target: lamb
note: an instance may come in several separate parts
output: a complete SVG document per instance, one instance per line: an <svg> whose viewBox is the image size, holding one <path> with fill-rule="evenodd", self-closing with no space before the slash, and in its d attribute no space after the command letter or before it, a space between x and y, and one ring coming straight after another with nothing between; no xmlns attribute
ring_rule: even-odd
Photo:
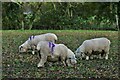
<svg viewBox="0 0 120 80"><path fill-rule="evenodd" d="M75 51L75 55L78 57L81 57L79 56L84 57L86 56L86 60L89 60L89 56L94 55L94 52L98 53L100 55L100 59L102 55L103 56L105 53L105 58L107 61L109 52L111 42L109 41L111 40L107 40L109 39L102 37L104 38L96 38L88 40L85 40L79 48Z"/></svg>
<svg viewBox="0 0 120 80"><path fill-rule="evenodd" d="M43 34L34 36L30 36L27 41L26 41L21 45L19 47L19 52L26 52L29 50L27 49L32 49L33 50L32 53L33 55L35 52L36 47L38 43L38 42L43 41L48 41L55 42L56 39L57 41L57 36L53 33L45 33L47 34Z"/></svg>
<svg viewBox="0 0 120 80"><path fill-rule="evenodd" d="M75 54L63 44L55 44L52 42L44 41L40 41L37 46L37 50L41 53L38 53L41 55L40 62L39 62L37 67L44 67L44 63L47 62L47 61L49 57L49 61L58 61L58 58L60 58L65 67L66 66L72 66L76 64L77 62L75 56Z"/></svg>

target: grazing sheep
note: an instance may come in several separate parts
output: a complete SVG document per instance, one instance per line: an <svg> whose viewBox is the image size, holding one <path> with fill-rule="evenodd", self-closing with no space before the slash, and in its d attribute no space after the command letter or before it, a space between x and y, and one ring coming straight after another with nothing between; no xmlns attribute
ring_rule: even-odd
<svg viewBox="0 0 120 80"><path fill-rule="evenodd" d="M55 44L51 42L44 41L40 41L37 46L37 50L41 53L39 53L41 56L40 62L39 62L37 67L44 67L44 64L47 60L52 61L58 61L59 57L60 59L63 63L65 67L67 63L68 67L69 66L75 65L77 62L75 56L75 54L63 44Z"/></svg>
<svg viewBox="0 0 120 80"><path fill-rule="evenodd" d="M51 33L45 33L47 34L43 34L34 36L30 36L27 41L23 43L23 44L19 46L19 52L27 52L28 49L32 49L33 51L32 52L34 55L34 52L38 43L38 42L43 41L48 41L55 42L56 39L57 41L57 36L55 34Z"/></svg>
<svg viewBox="0 0 120 80"><path fill-rule="evenodd" d="M105 59L108 59L109 50L111 42L109 42L111 41L106 38L94 38L96 39L85 40L79 48L75 51L75 55L81 57L79 56L84 57L86 56L86 60L87 60L90 58L88 57L97 53L98 54L100 54L100 59L102 55L103 56L104 53L105 55Z"/></svg>

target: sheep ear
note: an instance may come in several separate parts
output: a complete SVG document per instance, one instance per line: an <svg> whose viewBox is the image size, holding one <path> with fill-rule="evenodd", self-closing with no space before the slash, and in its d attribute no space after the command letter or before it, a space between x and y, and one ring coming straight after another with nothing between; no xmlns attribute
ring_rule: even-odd
<svg viewBox="0 0 120 80"><path fill-rule="evenodd" d="M30 35L29 40L31 40L32 36L31 37Z"/></svg>
<svg viewBox="0 0 120 80"><path fill-rule="evenodd" d="M22 48L24 47L22 46L20 46L20 51L21 49Z"/></svg>

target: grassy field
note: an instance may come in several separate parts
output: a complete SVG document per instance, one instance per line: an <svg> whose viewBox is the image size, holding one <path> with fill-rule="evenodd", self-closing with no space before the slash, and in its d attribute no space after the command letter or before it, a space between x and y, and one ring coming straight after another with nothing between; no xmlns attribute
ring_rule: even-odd
<svg viewBox="0 0 120 80"><path fill-rule="evenodd" d="M5 78L20 78L18 77L27 78L64 78L62 77L69 78L89 78L93 77L98 78L119 78L118 75L119 71L118 64L119 66L118 53L118 32L116 31L101 31L83 30L48 30L50 31L44 30L20 31L16 31L14 30L10 31L6 30L8 31L2 31L2 70L3 68L2 77ZM62 43L69 47L72 51L74 51L81 45L84 40L99 37L107 37L109 40L110 38L111 44L109 58L108 60L104 60L96 59L85 61L87 60L79 60L78 58L77 68L67 67L63 67L63 65L60 65L54 62L52 66L49 66L47 63L44 68L37 69L37 65L39 61L39 58L37 54L33 55L30 53L21 53L23 54L18 53L18 46L20 45L27 40L29 36L34 35L45 33L48 33L46 32L51 32L55 33L58 37L58 41L55 43Z"/></svg>

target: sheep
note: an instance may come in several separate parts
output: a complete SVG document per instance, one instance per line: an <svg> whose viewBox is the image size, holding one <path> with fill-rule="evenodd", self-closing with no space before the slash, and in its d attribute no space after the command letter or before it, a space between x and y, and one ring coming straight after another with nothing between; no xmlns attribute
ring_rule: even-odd
<svg viewBox="0 0 120 80"><path fill-rule="evenodd" d="M86 56L86 60L89 60L89 56L94 55L96 53L98 53L100 55L100 59L102 55L103 57L103 52L105 54L105 58L107 61L109 52L111 42L109 42L111 41L106 38L102 37L103 38L96 38L88 40L85 40L79 48L77 48L77 50L75 52L76 57L81 57L81 58Z"/></svg>
<svg viewBox="0 0 120 80"><path fill-rule="evenodd" d="M19 47L19 52L26 52L29 50L27 49L32 49L33 50L32 53L33 55L35 52L36 47L38 43L38 42L43 41L48 41L55 42L56 39L57 41L57 36L53 33L45 33L47 34L43 34L34 36L30 36L27 41L26 41L21 45Z"/></svg>
<svg viewBox="0 0 120 80"><path fill-rule="evenodd" d="M44 67L44 63L48 61L48 57L49 59L49 61L58 61L59 57L60 59L64 65L65 66L71 66L76 64L77 62L75 56L75 54L63 44L55 44L52 42L44 41L40 41L37 46L37 50L41 53L39 53L41 56L40 62L38 63L37 67ZM50 46L51 43L52 46Z"/></svg>

